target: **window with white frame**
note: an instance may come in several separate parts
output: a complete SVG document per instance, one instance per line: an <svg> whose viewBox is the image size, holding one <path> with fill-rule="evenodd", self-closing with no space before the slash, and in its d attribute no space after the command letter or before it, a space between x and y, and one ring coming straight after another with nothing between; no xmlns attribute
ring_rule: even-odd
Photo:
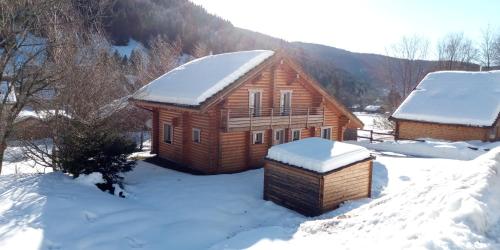
<svg viewBox="0 0 500 250"><path fill-rule="evenodd" d="M163 128L163 140L165 143L172 144L173 140L173 129L172 125L168 123L164 123Z"/></svg>
<svg viewBox="0 0 500 250"><path fill-rule="evenodd" d="M332 128L330 127L324 127L322 128L321 129L321 138L322 138L326 139L331 140L331 136Z"/></svg>
<svg viewBox="0 0 500 250"><path fill-rule="evenodd" d="M255 131L257 132L253 132L253 144L263 144L264 142L264 132L262 131Z"/></svg>
<svg viewBox="0 0 500 250"><path fill-rule="evenodd" d="M283 144L285 141L285 133L284 129L278 129L274 130L274 138L273 145Z"/></svg>
<svg viewBox="0 0 500 250"><path fill-rule="evenodd" d="M201 143L201 129L197 128L193 128L192 133L192 139L194 143Z"/></svg>
<svg viewBox="0 0 500 250"><path fill-rule="evenodd" d="M301 138L301 130L299 129L293 129L292 132L292 141L300 140Z"/></svg>

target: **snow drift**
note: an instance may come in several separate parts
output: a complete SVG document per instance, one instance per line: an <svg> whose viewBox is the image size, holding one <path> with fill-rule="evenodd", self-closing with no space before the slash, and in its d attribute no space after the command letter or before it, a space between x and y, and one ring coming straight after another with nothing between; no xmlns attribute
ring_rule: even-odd
<svg viewBox="0 0 500 250"><path fill-rule="evenodd" d="M392 141L386 141L378 143L371 143L367 141L348 141L348 143L362 146L374 150L378 151L396 153L413 156L423 157L442 158L462 160L471 160L485 153L493 147L500 146L500 142L492 143L484 143L479 141L459 142L450 142L431 139L430 140L420 141L410 141L406 140Z"/></svg>

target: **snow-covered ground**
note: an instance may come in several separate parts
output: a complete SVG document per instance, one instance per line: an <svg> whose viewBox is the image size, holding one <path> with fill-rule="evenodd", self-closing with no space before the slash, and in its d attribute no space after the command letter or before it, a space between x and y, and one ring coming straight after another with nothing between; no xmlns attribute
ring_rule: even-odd
<svg viewBox="0 0 500 250"><path fill-rule="evenodd" d="M338 209L315 218L308 218L262 199L263 170L253 170L237 174L210 176L195 176L161 168L141 161L133 172L128 173L125 178L128 197L124 199L101 192L97 188L59 173L4 175L0 179L0 249L245 249L362 249L370 247L394 249L408 248L437 249L500 249L500 146L470 161L434 158L416 158L393 153L377 154L374 166L372 189L372 198L348 202Z"/></svg>

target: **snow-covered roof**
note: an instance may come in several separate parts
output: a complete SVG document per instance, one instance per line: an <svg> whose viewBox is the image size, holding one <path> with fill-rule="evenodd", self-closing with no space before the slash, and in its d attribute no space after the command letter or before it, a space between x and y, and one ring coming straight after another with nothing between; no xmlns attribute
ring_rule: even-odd
<svg viewBox="0 0 500 250"><path fill-rule="evenodd" d="M0 83L0 103L4 103L3 102L5 99L6 103L15 103L16 101L16 96L13 88L10 89L10 93L9 91L9 86L8 82L4 81L3 81L1 82ZM9 93L7 93L8 91Z"/></svg>
<svg viewBox="0 0 500 250"><path fill-rule="evenodd" d="M370 157L370 152L365 147L314 137L304 139L274 146L269 149L268 152L267 158L294 166L321 173L323 173L366 159Z"/></svg>
<svg viewBox="0 0 500 250"><path fill-rule="evenodd" d="M50 119L56 116L56 110L39 111L29 110L31 109L26 109L21 111L17 117L16 116L15 122L21 122L31 118L42 120L45 120ZM58 111L57 112L58 116L63 116L69 118L70 116L64 111L60 110Z"/></svg>
<svg viewBox="0 0 500 250"><path fill-rule="evenodd" d="M480 72L446 71L430 73L426 76L392 115L393 118L429 122L475 126L492 126L499 115L500 111L500 71Z"/></svg>
<svg viewBox="0 0 500 250"><path fill-rule="evenodd" d="M365 107L364 110L367 111L373 112L378 111L381 109L381 106L377 105L369 105Z"/></svg>
<svg viewBox="0 0 500 250"><path fill-rule="evenodd" d="M251 51L244 51L214 55L203 57L189 62L174 69L143 87L134 94L133 98L139 100L159 102L186 105L199 105L204 101L224 88L234 82L261 63L274 54L274 51L262 50L255 50Z"/></svg>

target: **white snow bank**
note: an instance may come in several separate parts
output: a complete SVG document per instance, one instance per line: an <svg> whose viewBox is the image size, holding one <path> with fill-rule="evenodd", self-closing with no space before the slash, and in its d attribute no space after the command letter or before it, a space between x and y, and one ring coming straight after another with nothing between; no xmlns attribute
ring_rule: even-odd
<svg viewBox="0 0 500 250"><path fill-rule="evenodd" d="M203 57L192 61L178 67L161 76L147 85L138 90L133 96L134 99L159 102L172 103L184 105L198 105L204 101L241 77L255 67L274 54L274 51L260 50L254 50L252 51L244 51L214 55Z"/></svg>
<svg viewBox="0 0 500 250"><path fill-rule="evenodd" d="M104 181L102 174L98 172L94 172L89 174L88 175L84 174L79 175L78 177L74 179L76 182L87 186L95 186L95 184L104 183L105 183L105 179Z"/></svg>
<svg viewBox="0 0 500 250"><path fill-rule="evenodd" d="M374 150L379 151L392 152L407 155L423 157L444 158L462 160L471 160L485 153L490 149L500 145L500 142L492 143L483 143L478 141L460 142L451 142L435 140L426 140L422 142L418 141L412 141L401 140L397 141L388 141L377 143L371 143L367 141L347 141L347 143L358 145Z"/></svg>
<svg viewBox="0 0 500 250"><path fill-rule="evenodd" d="M500 164L500 147L496 147L489 152L468 163L468 168L465 168L463 175L468 177L463 179L463 186L471 186L467 189L459 189L448 197L450 201L448 207L450 214L450 218L459 225L467 225L471 231L479 235L500 235Z"/></svg>
<svg viewBox="0 0 500 250"><path fill-rule="evenodd" d="M500 71L477 72L448 71L429 73L411 93L392 115L394 118L441 123L477 126L491 126L496 120L500 112Z"/></svg>
<svg viewBox="0 0 500 250"><path fill-rule="evenodd" d="M324 139L316 137L312 137L304 139L274 146L269 149L268 152L267 158L274 160L320 173L324 173L350 164L359 161L366 159L370 157L370 153L366 148L359 146Z"/></svg>

